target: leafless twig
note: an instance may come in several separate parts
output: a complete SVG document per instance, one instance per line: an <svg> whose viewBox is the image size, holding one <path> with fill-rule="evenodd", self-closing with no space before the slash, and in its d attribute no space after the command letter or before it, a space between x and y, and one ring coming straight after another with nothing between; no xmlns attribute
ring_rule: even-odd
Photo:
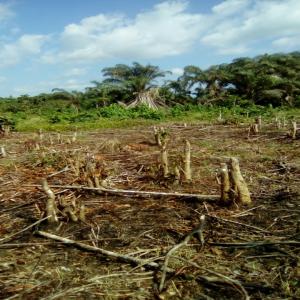
<svg viewBox="0 0 300 300"><path fill-rule="evenodd" d="M165 282L168 266L169 261L174 252L178 250L180 248L186 245L190 241L193 236L197 234L203 246L204 241L203 238L203 230L205 221L205 217L203 214L200 218L200 224L193 230L187 235L181 243L177 244L169 250L165 257L164 263L162 267L162 275L159 287L159 290L161 293L164 288Z"/></svg>

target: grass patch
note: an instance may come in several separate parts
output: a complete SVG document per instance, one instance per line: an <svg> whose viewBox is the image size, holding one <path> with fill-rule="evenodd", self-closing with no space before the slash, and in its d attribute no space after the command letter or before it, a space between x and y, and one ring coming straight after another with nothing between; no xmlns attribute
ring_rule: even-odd
<svg viewBox="0 0 300 300"><path fill-rule="evenodd" d="M256 117L260 115L264 121L269 122L277 117L288 122L300 119L300 109L277 108L254 106L244 108L237 106L232 108L220 107L213 107L197 105L179 105L166 109L154 110L144 106L128 109L122 106L114 104L102 108L76 111L68 109L58 109L54 110L44 109L37 110L27 109L14 113L2 111L0 105L0 116L8 119L14 124L17 131L34 131L41 129L48 131L64 131L73 130L76 128L84 130L104 128L122 128L139 126L157 124L163 122L183 122L191 124L202 122L214 124L237 124L244 123L248 124L253 123Z"/></svg>
<svg viewBox="0 0 300 300"><path fill-rule="evenodd" d="M39 129L42 129L46 131L71 131L76 129L86 130L106 128L126 128L140 126L144 126L151 125L157 123L157 122L153 120L139 119L114 119L102 118L95 121L77 122L72 123L64 122L56 123L54 124L50 123L45 119L41 117L36 117L34 116L24 121L16 123L16 131L27 132L35 131Z"/></svg>

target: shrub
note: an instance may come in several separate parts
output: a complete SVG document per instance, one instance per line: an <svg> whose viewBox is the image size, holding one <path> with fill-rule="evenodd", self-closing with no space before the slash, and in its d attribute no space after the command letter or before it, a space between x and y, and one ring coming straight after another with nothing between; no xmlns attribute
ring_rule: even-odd
<svg viewBox="0 0 300 300"><path fill-rule="evenodd" d="M128 110L120 105L116 104L112 104L110 105L99 109L98 112L101 117L108 118L114 118L119 117L123 118L128 117Z"/></svg>
<svg viewBox="0 0 300 300"><path fill-rule="evenodd" d="M144 105L140 105L140 106L135 107L128 110L129 116L130 116L134 118L142 118L147 119L160 120L164 118L165 116L164 112L162 109L158 110L155 110L148 107Z"/></svg>

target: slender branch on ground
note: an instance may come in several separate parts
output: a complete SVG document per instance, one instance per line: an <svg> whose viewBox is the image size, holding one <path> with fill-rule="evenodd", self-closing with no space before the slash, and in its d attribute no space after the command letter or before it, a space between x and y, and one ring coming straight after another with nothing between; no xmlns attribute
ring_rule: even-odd
<svg viewBox="0 0 300 300"><path fill-rule="evenodd" d="M145 196L169 197L183 198L188 199L195 199L201 201L210 201L215 202L219 200L221 196L217 195L203 195L199 194L177 193L162 192L150 191L127 190L119 189L110 189L102 187L98 188L94 188L85 186L61 185L49 185L50 188L56 188L84 190L91 191L99 191L104 192L110 194L118 195L122 195ZM25 185L23 186L30 187L40 187L40 185Z"/></svg>
<svg viewBox="0 0 300 300"><path fill-rule="evenodd" d="M196 235L199 238L202 245L204 244L203 231L204 226L205 222L205 217L203 214L200 218L200 224L187 235L181 243L177 244L171 248L168 252L165 257L164 263L162 267L162 275L159 287L159 293L160 291L161 293L164 288L167 273L169 261L175 251L176 251L180 248L188 244L192 237Z"/></svg>
<svg viewBox="0 0 300 300"><path fill-rule="evenodd" d="M109 251L104 249L89 245L73 240L50 233L43 231L36 231L35 233L40 236L57 241L61 242L66 245L72 245L87 251L96 252L108 257L122 261L128 263L136 265L142 265L146 267L154 269L158 269L160 266L158 263L154 262L150 262L145 260L122 254L115 252ZM168 268L167 271L169 272L173 272L174 270Z"/></svg>

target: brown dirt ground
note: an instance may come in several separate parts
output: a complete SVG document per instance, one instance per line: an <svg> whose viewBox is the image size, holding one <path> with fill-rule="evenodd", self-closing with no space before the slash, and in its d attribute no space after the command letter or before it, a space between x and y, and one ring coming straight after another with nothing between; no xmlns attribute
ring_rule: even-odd
<svg viewBox="0 0 300 300"><path fill-rule="evenodd" d="M0 158L0 299L245 299L245 295L231 280L236 280L245 288L251 299L300 299L299 275L300 213L300 162L299 139L293 140L287 137L284 130L277 130L271 125L264 125L259 135L248 137L246 125L224 125L196 124L185 127L180 124L167 124L170 139L168 144L170 165L181 165L185 139L189 140L192 146L193 181L176 183L173 176L163 179L159 165L160 149L155 145L152 128L119 129L90 132L78 132L78 140L69 144L72 134L63 133L59 142L56 133L44 133L41 141L37 134L14 133L0 140L0 144L5 145L8 156ZM38 184L46 177L50 185L75 185L86 184L84 176L75 174L72 169L60 172L78 156L92 160L99 176L109 188L193 193L219 195L219 187L216 177L220 163L233 156L239 158L242 172L252 194L253 203L250 208L235 204L230 207L223 207L216 203L207 202L199 203L192 198L187 200L170 197L139 197L119 196L80 190L53 188L59 202L64 201L70 206L84 203L86 207L86 222L73 222L60 213L60 226L54 226L43 222L22 232L18 232L45 216L45 205L47 198L41 188L32 186ZM176 274L167 276L164 292L157 293L162 272L128 264L57 242L37 236L34 231L42 230L105 249L162 264L167 251L180 242L198 224L201 214L206 216L203 248L198 240L193 238L187 246L180 248L170 260L169 266L176 270ZM238 247L237 243L251 243L246 247ZM35 141L39 142L40 149L36 149ZM262 246L256 241L265 241Z"/></svg>

